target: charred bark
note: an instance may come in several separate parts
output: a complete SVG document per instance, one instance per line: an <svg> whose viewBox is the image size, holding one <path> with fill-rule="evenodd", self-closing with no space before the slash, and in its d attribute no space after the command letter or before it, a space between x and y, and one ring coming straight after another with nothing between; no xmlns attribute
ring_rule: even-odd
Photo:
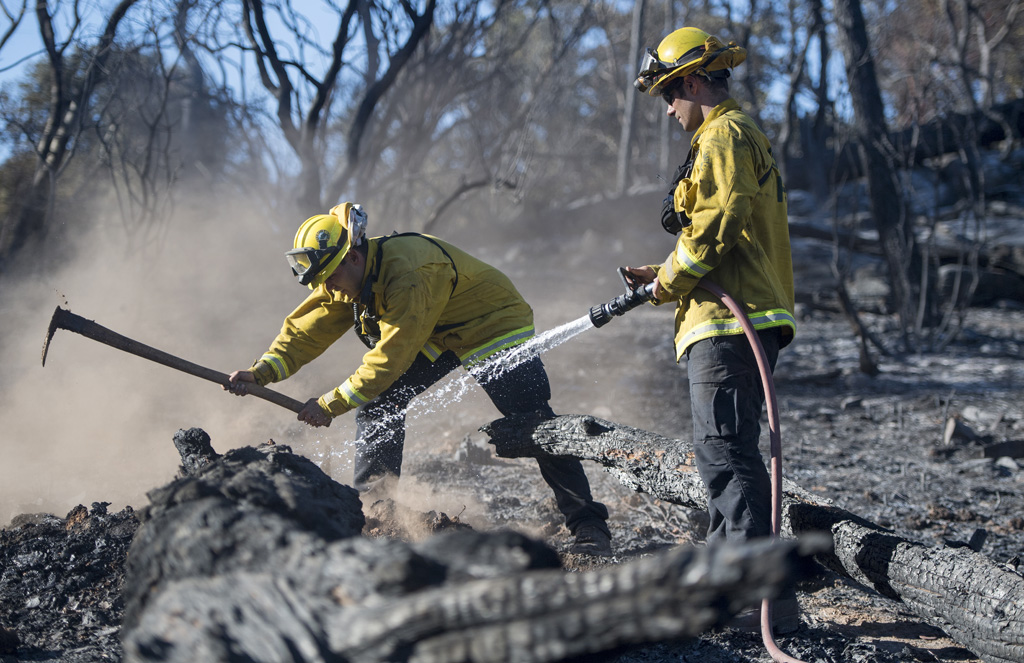
<svg viewBox="0 0 1024 663"><path fill-rule="evenodd" d="M906 539L811 494L791 482L783 480L782 536L802 536L819 531L832 536L833 548L816 556L824 566L911 608L923 620L939 628L986 661L1005 663L1024 660L1024 578L966 547L932 547ZM483 428L501 457L571 456L598 463L632 489L681 506L697 509L706 509L705 489L693 463L693 448L689 443L585 415L565 415L546 420L526 414L497 420Z"/></svg>
<svg viewBox="0 0 1024 663"><path fill-rule="evenodd" d="M220 457L204 447L204 438L193 430L175 439L188 461L183 478L150 493L151 505L141 512L144 521L130 551L126 590L126 619L122 631L125 661L399 661L558 661L613 650L621 645L695 636L792 583L823 540L754 543L750 545L676 549L627 563L579 573L564 573L557 554L544 544L514 532L483 533L463 530L413 543L359 536L363 521L358 493L334 482L311 463L282 446L236 449Z"/></svg>

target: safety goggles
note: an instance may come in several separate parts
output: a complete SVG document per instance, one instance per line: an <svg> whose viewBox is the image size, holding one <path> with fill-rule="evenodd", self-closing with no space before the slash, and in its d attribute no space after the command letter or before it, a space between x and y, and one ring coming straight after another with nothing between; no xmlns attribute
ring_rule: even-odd
<svg viewBox="0 0 1024 663"><path fill-rule="evenodd" d="M309 285L320 271L330 263L342 248L343 241L339 239L339 244L335 246L326 248L313 248L305 247L289 251L285 254L293 273L298 278L300 285ZM327 241L320 241L321 246L325 245ZM320 231L328 236L327 231Z"/></svg>
<svg viewBox="0 0 1024 663"><path fill-rule="evenodd" d="M704 52L704 45L700 45L688 51L675 61L671 62L662 61L655 50L651 48L647 48L641 62L640 70L634 84L639 91L646 92L655 85L655 79L660 76L675 68L699 58L700 54ZM671 99L665 100L671 104Z"/></svg>

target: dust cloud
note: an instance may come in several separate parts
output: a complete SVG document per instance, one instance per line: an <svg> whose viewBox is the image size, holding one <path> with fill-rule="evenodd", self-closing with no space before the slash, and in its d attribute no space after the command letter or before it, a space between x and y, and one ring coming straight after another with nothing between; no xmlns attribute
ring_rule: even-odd
<svg viewBox="0 0 1024 663"><path fill-rule="evenodd" d="M145 492L174 478L180 460L171 440L178 428L201 427L210 434L217 451L276 439L333 467L345 468L350 421L338 420L328 429L310 429L296 421L294 413L259 399L235 397L209 382L109 347L66 330L57 330L50 344L45 368L40 366L40 352L51 315L58 305L130 338L201 365L226 373L249 366L266 348L279 329L281 320L308 291L293 282L282 254L290 246L292 224L235 212L173 219L142 249L130 249L118 227L99 227L77 244L74 258L52 273L10 285L0 297L4 381L0 389L0 448L0 527L16 514L46 511L62 515L79 503L110 502L113 508L145 505ZM338 349L276 389L304 401L342 380L361 353L346 354Z"/></svg>
<svg viewBox="0 0 1024 663"><path fill-rule="evenodd" d="M207 209L166 222L141 249L129 248L119 224L98 227L78 242L74 258L45 276L8 284L0 295L0 359L4 367L0 393L0 527L19 513L50 512L61 516L79 503L110 502L112 509L146 505L145 492L174 478L180 460L171 440L178 428L200 427L208 432L217 451L275 440L310 458L339 482L351 481L354 416L338 417L329 428L312 429L297 421L294 413L257 398L232 396L215 384L114 349L63 329L51 339L45 368L40 366L40 353L50 317L58 305L132 339L224 373L249 366L268 347L284 317L309 291L295 283L283 258L299 219L274 219L264 210L245 211L235 204L227 214ZM551 245L550 237L516 242L479 228L467 233L453 227L436 233L506 271L535 308L538 333L580 317L593 305L619 294L607 242L592 233L570 234ZM579 362L600 363L583 343L574 350L557 349L543 356L552 379L555 411L616 415L615 374L635 371L635 366L605 367L598 380L588 375L581 383ZM407 447L453 454L464 437L500 415L475 383L454 407L411 408L408 418ZM364 349L354 336L348 335L291 379L271 387L301 401L318 396L343 381L358 364ZM370 209L370 235L406 229L375 219ZM624 256L621 264L642 264L662 256ZM605 255L598 261L585 260L587 247Z"/></svg>

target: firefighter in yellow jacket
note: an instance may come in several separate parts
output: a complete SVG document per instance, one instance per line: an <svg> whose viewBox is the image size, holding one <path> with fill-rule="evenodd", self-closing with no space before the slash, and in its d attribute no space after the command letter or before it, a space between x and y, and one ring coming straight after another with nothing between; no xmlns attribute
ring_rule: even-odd
<svg viewBox="0 0 1024 663"><path fill-rule="evenodd" d="M659 303L676 302L675 343L677 362L686 357L694 435L695 462L707 489L710 520L707 541L739 541L771 534L771 482L758 447L764 398L755 355L733 314L714 295L696 285L706 276L740 301L759 335L773 371L779 352L795 335L793 278L785 190L767 137L729 94L729 70L744 61L747 51L690 26L671 32L654 50L648 48L635 84L639 90L664 99L668 115L693 134L688 154L662 206L662 226L678 237L674 250L662 264L626 270L640 283L655 282L654 296ZM798 624L796 596L789 595L775 604L775 631L793 630ZM756 609L739 621L739 627L757 630L759 621Z"/></svg>
<svg viewBox="0 0 1024 663"><path fill-rule="evenodd" d="M297 417L311 426L328 426L333 418L356 409L357 434L354 485L360 491L385 488L400 475L405 433L405 412L411 400L457 367L482 367L484 362L530 339L534 335L533 312L505 274L439 238L413 233L365 238L366 214L359 204L345 203L303 222L295 237L293 250L285 254L297 279L313 291L285 320L281 331L265 354L248 369L231 373L231 392L244 395L247 382L262 385L287 379L352 328L368 348L359 367L340 385L306 404ZM552 489L566 525L575 537L574 551L593 554L611 554L606 507L594 501L581 462L568 458L537 459L542 476ZM541 360L536 356L508 369L472 372L502 415L531 412L552 416L549 380Z"/></svg>

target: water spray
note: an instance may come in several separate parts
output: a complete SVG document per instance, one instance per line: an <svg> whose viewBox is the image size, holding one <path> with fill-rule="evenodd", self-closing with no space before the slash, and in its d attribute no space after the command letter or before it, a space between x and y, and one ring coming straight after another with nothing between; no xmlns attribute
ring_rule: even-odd
<svg viewBox="0 0 1024 663"><path fill-rule="evenodd" d="M718 298L736 317L755 355L766 399L769 429L771 463L770 468L772 511L771 532L772 538L779 538L781 529L782 475L781 437L779 425L779 413L773 378L766 353L756 331L742 307L732 296L719 286L705 277L696 285ZM618 272L626 289L625 293L602 305L590 308L589 317L594 326L598 328L606 324L615 316L620 316L646 302L654 301L654 282L639 286L627 277L626 269L619 267ZM775 642L772 627L772 599L764 598L761 607L761 632L763 644L773 660L779 663L804 663L782 651Z"/></svg>
<svg viewBox="0 0 1024 663"><path fill-rule="evenodd" d="M628 277L625 268L619 267L618 272L625 288L625 293L604 304L590 308L589 316L594 327L599 328L606 324L615 316L620 316L646 302L654 302L654 282L643 285L637 285L632 279Z"/></svg>

